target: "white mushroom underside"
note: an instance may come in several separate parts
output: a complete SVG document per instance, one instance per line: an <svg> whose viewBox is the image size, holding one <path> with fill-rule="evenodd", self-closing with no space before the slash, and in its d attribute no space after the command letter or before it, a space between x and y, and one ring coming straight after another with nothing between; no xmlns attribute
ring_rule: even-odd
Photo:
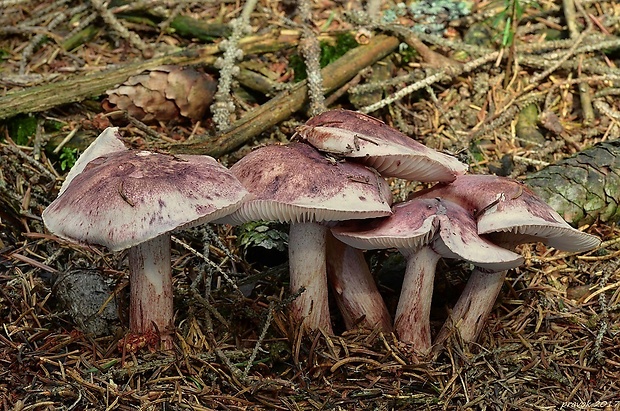
<svg viewBox="0 0 620 411"><path fill-rule="evenodd" d="M468 244L461 241L457 235L447 239L440 237L434 241L432 247L435 252L445 258L464 260L469 262L476 266L487 270L496 271L506 270L520 266L523 262L523 257L502 247L497 246L490 242L478 237L478 242Z"/></svg>
<svg viewBox="0 0 620 411"><path fill-rule="evenodd" d="M518 212L514 210L510 213L491 210L484 213L478 220L478 232L481 234L487 234L497 232L508 232L523 235L530 237L532 241L541 241L553 247L566 251L581 251L594 248L600 244L600 240L596 237L575 229L566 223L557 213L549 211L556 221L549 221L524 212Z"/></svg>
<svg viewBox="0 0 620 411"><path fill-rule="evenodd" d="M378 207L376 202L358 200L356 205L349 203L349 207L342 205L347 203L347 199L335 200L331 199L314 206L307 206L281 203L273 200L251 200L245 203L235 212L217 221L222 223L239 224L248 221L258 220L288 222L292 223L309 222L336 221L367 218L383 217L392 214L387 201L382 210Z"/></svg>
<svg viewBox="0 0 620 411"><path fill-rule="evenodd" d="M449 214L441 214L437 217L440 222L439 234L432 244L432 248L443 257L448 258L465 260L479 267L495 271L503 270L517 267L523 263L522 256L495 244L478 234L475 223L470 219L468 214L461 208L453 205L448 201L443 204L450 206Z"/></svg>
<svg viewBox="0 0 620 411"><path fill-rule="evenodd" d="M234 204L218 209L213 205L190 205L171 195L166 201L173 205L177 199L180 206L170 209L159 209L156 202L152 203L143 210L143 217L131 217L131 206L120 204L120 208L108 209L101 207L96 208L90 213L83 213L64 209L50 209L55 215L54 219L46 218L45 223L49 230L62 238L79 243L98 244L106 246L112 251L119 251L156 237L163 233L179 228L186 228L212 221L233 211L240 205ZM102 230L102 225L109 228ZM128 208L123 211L123 207Z"/></svg>
<svg viewBox="0 0 620 411"><path fill-rule="evenodd" d="M374 231L367 233L360 231L353 231L349 233L345 228L339 227L332 228L333 235L339 240L350 246L360 249L381 249L392 248L417 250L429 242L436 232L436 218L433 216L424 220L420 226L414 231L403 226L401 231L392 232L383 234L378 234Z"/></svg>
<svg viewBox="0 0 620 411"><path fill-rule="evenodd" d="M515 239L510 236L505 236L505 241L509 243L513 242L518 243L539 241L557 249L570 252L578 252L595 248L600 245L600 241L597 237L586 234L572 228L558 227L553 227L538 225L533 225L529 226L522 226L499 230L496 232L522 235L523 240ZM583 234L584 235L575 235L575 232ZM492 234L495 232L490 232L487 234Z"/></svg>
<svg viewBox="0 0 620 411"><path fill-rule="evenodd" d="M446 167L438 167L436 161L431 160L424 156L411 155L407 156L403 155L393 156L373 156L366 157L363 161L365 165L373 167L383 175L388 176L401 178L409 180L429 182L434 181L453 181L457 172Z"/></svg>

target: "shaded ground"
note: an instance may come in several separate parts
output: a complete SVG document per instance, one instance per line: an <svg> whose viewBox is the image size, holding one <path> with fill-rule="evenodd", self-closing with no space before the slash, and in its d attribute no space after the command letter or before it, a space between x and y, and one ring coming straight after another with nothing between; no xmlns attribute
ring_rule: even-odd
<svg viewBox="0 0 620 411"><path fill-rule="evenodd" d="M254 107L272 107L270 114L295 101L294 79L303 75L304 53L296 52L303 32L321 33L324 66L333 63L352 46L369 41L368 52L380 34L397 35L412 48L399 46L375 64L341 81L327 97L327 106L366 110L433 148L457 154L476 173L495 173L520 178L596 144L617 139L620 105L618 101L620 6L613 1L476 2L470 15L450 15L452 9L426 6L427 14L385 2L379 14L361 15L358 3L320 2L308 4L313 24L305 24L296 3L261 1L251 13L251 32L240 34L249 50L241 60L214 62L219 48L210 45L231 32L227 24L241 13L242 3L151 2L112 3L113 19L99 1L36 2L0 0L0 130L2 134L0 166L0 403L3 410L84 409L281 409L285 410L492 409L620 409L620 367L618 231L613 214L581 203L589 219L583 229L604 239L603 247L583 255L562 253L539 245L522 247L527 264L509 273L504 290L478 343L467 347L454 338L434 358L416 358L392 336L365 330L343 332L340 319L334 316L338 336L300 335L287 318L288 284L285 257L277 251L266 260L249 263L234 228L217 226L175 233L174 251L176 348L172 354L151 351L151 340L124 341L127 283L125 255L66 243L46 232L39 215L56 196L63 177L75 156L107 125L118 125L133 146L167 150L179 142L197 142L189 149L206 153L222 147L221 160L231 164L254 145L286 140L317 103L316 95L298 112L276 121L263 114L253 121L261 126L249 132L240 126ZM107 68L116 74L130 63L170 55L181 48L186 52L164 62L192 63L221 80L237 64L242 68L227 98L234 103L234 112L220 111L219 119L165 121L145 126L134 119L104 115L100 104L109 83L84 82L77 91L67 84ZM437 277L432 322L437 332L467 278L467 267L446 263ZM389 305L394 307L403 270L393 252L368 254ZM102 304L76 306L65 279L77 270L85 270L102 284L86 300L104 295ZM394 194L402 200L417 185L393 180ZM47 86L56 95L44 109L36 108L45 90ZM432 34L402 30L414 23ZM233 132L216 133L230 121ZM97 337L82 331L87 326L99 333ZM606 208L618 207L606 198Z"/></svg>

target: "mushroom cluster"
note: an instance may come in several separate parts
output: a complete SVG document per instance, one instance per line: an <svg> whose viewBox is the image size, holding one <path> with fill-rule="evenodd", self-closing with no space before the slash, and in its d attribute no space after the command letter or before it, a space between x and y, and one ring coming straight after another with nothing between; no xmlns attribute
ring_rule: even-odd
<svg viewBox="0 0 620 411"><path fill-rule="evenodd" d="M290 224L289 248L290 290L297 296L292 303L292 315L304 329L332 331L328 299L329 287L348 329L359 325L395 333L402 341L410 344L417 353L428 353L432 345L429 314L435 268L440 258L462 259L475 267L468 283L449 320L434 341L440 344L455 328L465 340L473 341L478 335L502 286L506 271L524 262L513 247L524 242L539 241L560 249L579 251L594 248L600 243L597 238L574 229L524 185L514 180L494 176L466 175L467 166L451 156L430 149L372 117L348 110L331 110L314 117L298 129L290 144L259 147L227 169L211 157L196 155L174 156L125 148L116 128L109 128L84 152L63 183L58 197L42 214L47 228L60 237L81 243L104 245L114 252L129 248L130 288L130 331L137 333L157 332L165 348L172 348L173 323L170 231L209 222L235 224L256 220L276 220ZM394 322L388 311L364 257L363 249L396 248L408 258L406 272ZM438 183L429 189L418 192L410 200L392 206L392 194L384 176Z"/></svg>
<svg viewBox="0 0 620 411"><path fill-rule="evenodd" d="M395 317L395 330L401 340L410 342L420 351L427 351L431 345L430 313L435 267L440 258L451 258L463 260L483 269L498 271L515 267L521 264L523 259L520 255L498 246L478 234L475 219L459 204L439 197L434 198L418 198L395 205L391 216L382 220L377 220L366 225L348 223L333 228L332 232L336 238L356 248L369 249L398 248L408 260L401 293Z"/></svg>
<svg viewBox="0 0 620 411"><path fill-rule="evenodd" d="M462 259L474 266L471 276L449 319L436 337L435 344L441 344L453 329L466 341L474 341L482 329L502 286L507 270L521 265L524 259L513 251L515 246L527 242L541 242L561 250L584 251L598 247L600 239L571 227L549 206L524 185L513 179L483 175L465 175L467 167L451 157L432 151L379 121L363 114L342 110L334 110L315 117L299 128L297 138L310 143L322 151L353 159L374 168L383 175L425 182L439 182L435 186L415 194L411 200L393 206L391 216L369 221L348 221L336 225L330 230L336 239L355 249L397 248L407 257L407 267L395 317L394 330L401 341L410 344L413 350L421 354L427 354L432 347L429 316L435 267L440 258ZM354 310L355 305L350 305L350 311L344 317L358 318L367 314ZM344 282L345 274L335 272L331 276L340 276L339 284L353 284Z"/></svg>

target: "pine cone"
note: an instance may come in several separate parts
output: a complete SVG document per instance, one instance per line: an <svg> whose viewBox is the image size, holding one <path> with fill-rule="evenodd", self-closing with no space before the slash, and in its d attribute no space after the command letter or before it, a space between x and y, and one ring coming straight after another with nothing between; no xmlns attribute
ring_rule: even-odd
<svg viewBox="0 0 620 411"><path fill-rule="evenodd" d="M124 83L113 89L106 91L107 97L102 104L103 108L108 112L120 109L126 111L132 116L146 123L172 120L181 116L196 121L202 119L212 101L217 85L216 81L209 75L191 68L168 65L156 68L131 77Z"/></svg>
<svg viewBox="0 0 620 411"><path fill-rule="evenodd" d="M597 220L610 223L620 221L620 139L598 144L559 162L548 166L526 177L525 183L530 187L560 214L567 221L575 226L590 224Z"/></svg>

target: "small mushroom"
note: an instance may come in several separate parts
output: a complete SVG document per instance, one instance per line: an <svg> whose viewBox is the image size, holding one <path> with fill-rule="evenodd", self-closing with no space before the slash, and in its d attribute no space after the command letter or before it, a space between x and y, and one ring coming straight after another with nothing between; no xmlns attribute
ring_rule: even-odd
<svg viewBox="0 0 620 411"><path fill-rule="evenodd" d="M297 129L296 137L312 145L321 151L353 159L374 168L384 176L426 182L449 182L467 171L468 167L453 157L436 151L427 147L377 119L361 113L347 110L330 110L313 117Z"/></svg>
<svg viewBox="0 0 620 411"><path fill-rule="evenodd" d="M347 222L332 228L332 232L336 238L353 247L364 249L397 248L407 257L407 266L395 319L395 330L400 340L410 344L413 350L421 354L427 354L431 347L430 312L434 275L437 262L441 257L464 260L484 269L502 270L518 266L523 262L523 258L519 255L496 245L478 235L475 222L472 215L455 203L439 198L420 198L397 204L392 207L393 215L382 219L377 219L369 223Z"/></svg>
<svg viewBox="0 0 620 411"><path fill-rule="evenodd" d="M516 245L531 242L541 242L558 249L575 252L593 249L600 244L600 240L596 237L575 229L566 223L559 214L543 201L528 187L515 180L503 177L486 175L467 175L458 177L453 183L434 187L427 191L418 193L418 197L438 196L460 204L476 216L478 233L485 236L502 247L513 249ZM504 282L506 271L502 269L491 272L480 270L474 270L461 296L453 309L449 320L439 333L436 343L440 344L448 337L450 328L456 327L464 341L475 341L482 329Z"/></svg>
<svg viewBox="0 0 620 411"><path fill-rule="evenodd" d="M241 206L238 210L222 221L237 224L254 220L274 220L290 223L289 246L290 286L293 293L304 290L292 303L293 316L308 329L321 329L331 332L326 271L326 245L328 228L318 223L325 222L378 217L390 214L391 194L387 182L375 172L361 165L338 161L331 161L307 144L291 143L287 145L264 146L251 152L230 168L233 173L255 197ZM373 290L366 290L369 317L365 320L373 326L379 324L390 328L389 314L372 280Z"/></svg>
<svg viewBox="0 0 620 411"><path fill-rule="evenodd" d="M130 281L130 331L141 334L158 333L165 349L172 348L173 322L170 231L206 223L236 210L249 194L230 172L211 157L195 155L173 156L146 151L130 150L110 142L111 133L117 136L117 130L106 130L86 152L87 158L81 161L78 171L66 182L60 195L43 212L44 223L51 232L62 238L84 244L96 244L106 246L112 251L128 250Z"/></svg>

